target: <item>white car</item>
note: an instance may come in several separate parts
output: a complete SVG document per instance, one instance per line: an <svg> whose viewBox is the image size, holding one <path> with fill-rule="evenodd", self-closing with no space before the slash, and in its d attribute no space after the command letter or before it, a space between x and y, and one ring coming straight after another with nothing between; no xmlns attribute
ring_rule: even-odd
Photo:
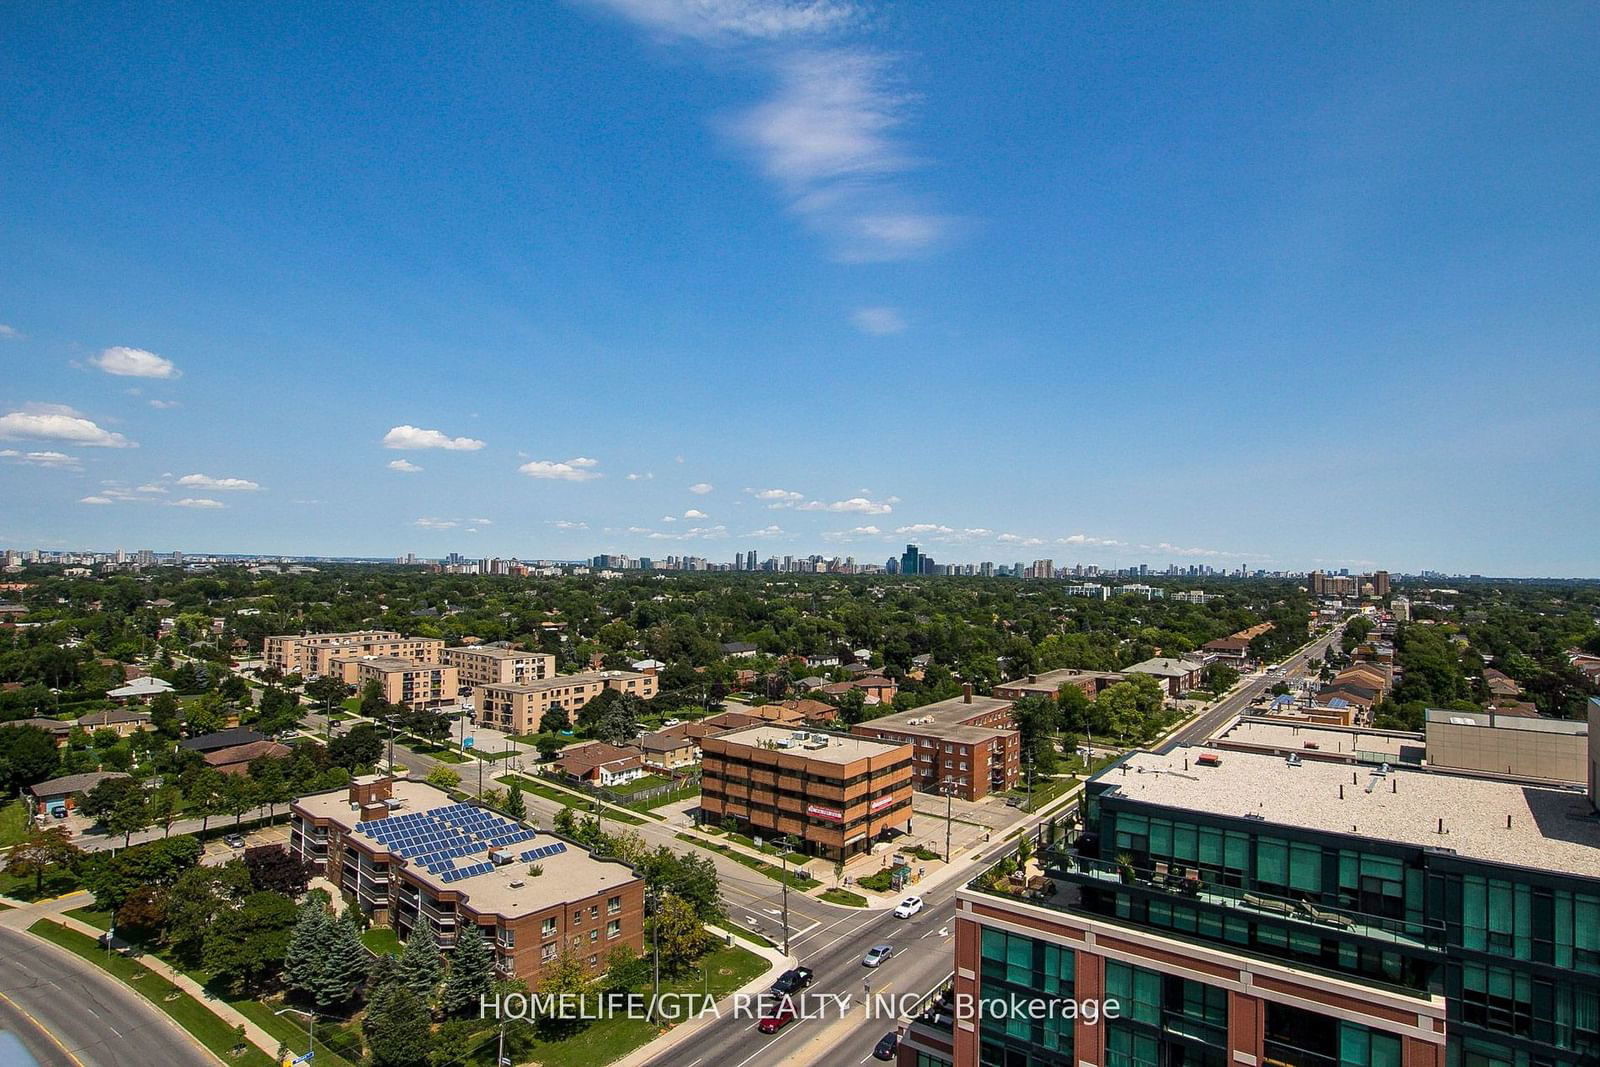
<svg viewBox="0 0 1600 1067"><path fill-rule="evenodd" d="M669 728L680 724L680 720L673 718L664 719L663 727Z"/></svg>
<svg viewBox="0 0 1600 1067"><path fill-rule="evenodd" d="M912 896L907 898L895 908L893 913L896 918L908 918L920 911L924 905L924 901L918 896Z"/></svg>

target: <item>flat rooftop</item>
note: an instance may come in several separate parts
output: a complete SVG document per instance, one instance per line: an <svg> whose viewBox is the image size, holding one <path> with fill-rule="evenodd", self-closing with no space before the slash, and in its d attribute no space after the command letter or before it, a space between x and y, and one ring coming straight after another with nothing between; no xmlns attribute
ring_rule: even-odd
<svg viewBox="0 0 1600 1067"><path fill-rule="evenodd" d="M527 836L500 846L514 855L512 862L484 869L490 848L486 840L469 852L436 860L431 869L419 862L422 856L435 854L418 838L437 837L441 845L460 840L459 849L496 834L507 834L516 824L500 815L454 802L446 792L423 782L399 779L393 783L392 796L403 804L387 818L362 822L343 789L300 798L294 806L307 814L330 820L365 847L403 857L407 874L434 893L459 892L473 911L514 918L626 885L637 878L631 867L619 861L599 860L577 844L564 842L550 834L522 828ZM411 836L384 840L392 834L403 818ZM542 876L530 877L527 870L535 862L543 868Z"/></svg>
<svg viewBox="0 0 1600 1067"><path fill-rule="evenodd" d="M410 659L386 656L352 656L350 657L333 657L334 662L352 662L384 672L402 672L412 670L439 670L439 664L423 664Z"/></svg>
<svg viewBox="0 0 1600 1067"><path fill-rule="evenodd" d="M496 659L542 658L548 654L516 649L510 649L494 646L448 646L444 651Z"/></svg>
<svg viewBox="0 0 1600 1067"><path fill-rule="evenodd" d="M1311 723L1281 722L1265 722L1255 719L1243 719L1225 731L1214 736L1213 740L1261 746L1284 750L1309 750L1348 755L1359 753L1391 757L1392 761L1420 762L1424 756L1424 743L1421 737L1402 733L1348 729Z"/></svg>
<svg viewBox="0 0 1600 1067"><path fill-rule="evenodd" d="M1391 769L1386 777L1374 775L1372 769L1308 760L1295 767L1276 755L1182 748L1164 755L1140 751L1100 773L1094 780L1118 787L1120 794L1130 800L1223 816L1260 816L1265 823L1444 849L1478 860L1600 878L1600 823L1583 792L1411 769ZM1195 756L1213 751L1222 761L1215 768L1195 765ZM1442 818L1446 833L1437 833Z"/></svg>
<svg viewBox="0 0 1600 1067"><path fill-rule="evenodd" d="M611 670L609 671L594 671L563 675L554 675L550 677L521 683L491 683L483 688L517 692L536 692L576 685L592 684L609 680L630 679L642 679L651 676L638 672Z"/></svg>
<svg viewBox="0 0 1600 1067"><path fill-rule="evenodd" d="M1585 720L1569 720L1527 717L1514 715L1468 712L1445 709L1429 709L1426 713L1427 724L1443 724L1491 729L1520 731L1564 735L1588 736L1590 724Z"/></svg>
<svg viewBox="0 0 1600 1067"><path fill-rule="evenodd" d="M1094 671L1077 669L1059 669L1032 675L1032 681L1028 675L999 683L1001 687L1019 689L1051 695L1057 693L1062 685L1071 681L1089 678L1098 679L1102 678L1124 680L1123 672Z"/></svg>
<svg viewBox="0 0 1600 1067"><path fill-rule="evenodd" d="M912 735L933 737L945 740L978 743L1000 735L1016 732L1012 729L964 724L961 720L1009 709L1015 702L1011 700L974 695L969 703L961 696L866 721L860 726L887 729Z"/></svg>
<svg viewBox="0 0 1600 1067"><path fill-rule="evenodd" d="M905 746L899 744L850 735L844 735L765 724L760 724L715 735L711 740L750 747L767 748L812 760L843 765L865 758L886 756ZM797 740L802 733L806 739Z"/></svg>

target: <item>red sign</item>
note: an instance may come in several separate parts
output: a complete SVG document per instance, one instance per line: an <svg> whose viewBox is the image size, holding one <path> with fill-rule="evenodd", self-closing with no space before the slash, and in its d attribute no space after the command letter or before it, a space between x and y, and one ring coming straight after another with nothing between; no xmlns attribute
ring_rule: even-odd
<svg viewBox="0 0 1600 1067"><path fill-rule="evenodd" d="M869 813L875 813L894 803L896 797L891 794L883 796L872 802L869 809Z"/></svg>
<svg viewBox="0 0 1600 1067"><path fill-rule="evenodd" d="M842 822L844 818L844 814L841 810L824 807L810 803L807 808L807 814L813 816L828 819L834 821Z"/></svg>

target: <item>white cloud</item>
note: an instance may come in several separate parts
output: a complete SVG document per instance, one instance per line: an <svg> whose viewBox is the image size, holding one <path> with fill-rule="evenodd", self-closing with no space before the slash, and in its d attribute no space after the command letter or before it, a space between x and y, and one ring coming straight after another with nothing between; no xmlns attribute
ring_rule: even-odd
<svg viewBox="0 0 1600 1067"><path fill-rule="evenodd" d="M690 509L685 511L682 517L686 520L700 520L710 518L707 514L697 509Z"/></svg>
<svg viewBox="0 0 1600 1067"><path fill-rule="evenodd" d="M898 311L889 307L867 307L855 311L851 317L853 324L864 333L881 336L896 334L905 330L906 323Z"/></svg>
<svg viewBox="0 0 1600 1067"><path fill-rule="evenodd" d="M823 32L839 27L855 17L855 5L839 0L593 0L598 3L666 37L692 39L709 44L719 44L738 39L762 41Z"/></svg>
<svg viewBox="0 0 1600 1067"><path fill-rule="evenodd" d="M179 402L170 400L154 399L149 400L149 405L153 408L164 410L176 408L180 406Z"/></svg>
<svg viewBox="0 0 1600 1067"><path fill-rule="evenodd" d="M589 526L587 522L582 521L564 520L548 520L547 524L552 526L557 529L568 531L581 530L588 530Z"/></svg>
<svg viewBox="0 0 1600 1067"><path fill-rule="evenodd" d="M81 498L80 503L95 505L109 505L113 503L113 500L103 495L92 495Z"/></svg>
<svg viewBox="0 0 1600 1067"><path fill-rule="evenodd" d="M782 536L785 531L779 526L775 524L770 525L743 535L749 538L768 538Z"/></svg>
<svg viewBox="0 0 1600 1067"><path fill-rule="evenodd" d="M413 525L423 529L436 530L452 529L460 525L456 520L423 517L416 520Z"/></svg>
<svg viewBox="0 0 1600 1067"><path fill-rule="evenodd" d="M595 465L596 461L581 457L567 461L535 460L521 465L518 469L520 473L533 478L552 480L585 481L603 477L600 473L590 469Z"/></svg>
<svg viewBox="0 0 1600 1067"><path fill-rule="evenodd" d="M21 452L13 449L0 450L0 457L11 459L19 463L51 468L72 469L81 469L79 460L75 457L54 450Z"/></svg>
<svg viewBox="0 0 1600 1067"><path fill-rule="evenodd" d="M803 494L794 491L778 488L770 488L761 490L746 490L754 495L756 499L766 502L768 509L780 509L793 507L804 499Z"/></svg>
<svg viewBox="0 0 1600 1067"><path fill-rule="evenodd" d="M406 424L393 427L385 435L381 443L385 448L401 450L437 449L459 451L475 451L485 447L485 441L464 437L451 437L438 430L420 428Z"/></svg>
<svg viewBox="0 0 1600 1067"><path fill-rule="evenodd" d="M799 506L800 510L871 514L889 514L893 509L889 501L875 501L865 497L854 497L849 499L827 503L817 500L809 501Z"/></svg>
<svg viewBox="0 0 1600 1067"><path fill-rule="evenodd" d="M178 478L176 484L182 487L207 489L215 491L244 491L251 492L260 490L261 486L253 481L237 478L217 478L202 474L190 474Z"/></svg>
<svg viewBox="0 0 1600 1067"><path fill-rule="evenodd" d="M128 448L137 446L122 434L107 430L68 408L50 405L27 411L14 411L0 417L0 439L36 439L68 442L88 447Z"/></svg>
<svg viewBox="0 0 1600 1067"><path fill-rule="evenodd" d="M180 373L172 361L148 351L131 347L117 346L104 349L99 355L90 359L90 363L106 373L118 376L127 376L145 378L170 379L178 377Z"/></svg>
<svg viewBox="0 0 1600 1067"><path fill-rule="evenodd" d="M405 459L397 459L386 464L388 470L404 473L414 473L421 472L424 468Z"/></svg>
<svg viewBox="0 0 1600 1067"><path fill-rule="evenodd" d="M1121 546L1125 543L1119 540L1091 536L1080 533L1056 539L1055 544L1074 546L1106 546L1110 547Z"/></svg>
<svg viewBox="0 0 1600 1067"><path fill-rule="evenodd" d="M493 525L492 520L487 518L474 518L469 521L475 524L482 526Z"/></svg>
<svg viewBox="0 0 1600 1067"><path fill-rule="evenodd" d="M902 526L895 529L895 534L900 535L950 534L955 532L954 528L940 524L926 523L919 523Z"/></svg>
<svg viewBox="0 0 1600 1067"><path fill-rule="evenodd" d="M199 509L219 509L226 506L222 503L214 499L206 498L184 498L172 501L172 506Z"/></svg>
<svg viewBox="0 0 1600 1067"><path fill-rule="evenodd" d="M704 482L700 482L689 486L687 491L699 495L704 495L713 491L714 486L709 483Z"/></svg>
<svg viewBox="0 0 1600 1067"><path fill-rule="evenodd" d="M586 457L577 457L567 461L570 466L586 469L597 467L599 465L599 461L595 459Z"/></svg>
<svg viewBox="0 0 1600 1067"><path fill-rule="evenodd" d="M0 340L20 340L24 339L24 335L10 325L4 324L0 324Z"/></svg>
<svg viewBox="0 0 1600 1067"><path fill-rule="evenodd" d="M652 472L631 472L626 475L626 480L630 481L653 480L654 476Z"/></svg>
<svg viewBox="0 0 1600 1067"><path fill-rule="evenodd" d="M137 487L137 492L142 493L165 494L169 492L167 488L155 483L147 483Z"/></svg>

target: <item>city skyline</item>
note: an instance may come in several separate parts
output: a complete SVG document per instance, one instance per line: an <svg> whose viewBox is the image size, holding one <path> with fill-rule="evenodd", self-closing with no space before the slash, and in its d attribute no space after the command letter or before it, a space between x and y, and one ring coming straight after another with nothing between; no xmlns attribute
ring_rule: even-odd
<svg viewBox="0 0 1600 1067"><path fill-rule="evenodd" d="M699 5L591 0L414 25L353 9L229 14L151 9L11 12L0 52L8 152L0 233L0 492L21 504L0 517L0 543L26 547L198 546L205 551L276 554L549 557L838 553L881 562L910 541L951 562L1071 557L1102 566L1206 562L1220 569L1369 568L1559 577L1600 575L1591 406L1572 387L1593 360L1600 223L1587 205L1600 147L1581 132L1599 100L1588 66L1598 31L1583 5L1549 5L1535 21L1508 11L1088 11L749 2ZM126 42L138 43L140 76L126 77Z"/></svg>

